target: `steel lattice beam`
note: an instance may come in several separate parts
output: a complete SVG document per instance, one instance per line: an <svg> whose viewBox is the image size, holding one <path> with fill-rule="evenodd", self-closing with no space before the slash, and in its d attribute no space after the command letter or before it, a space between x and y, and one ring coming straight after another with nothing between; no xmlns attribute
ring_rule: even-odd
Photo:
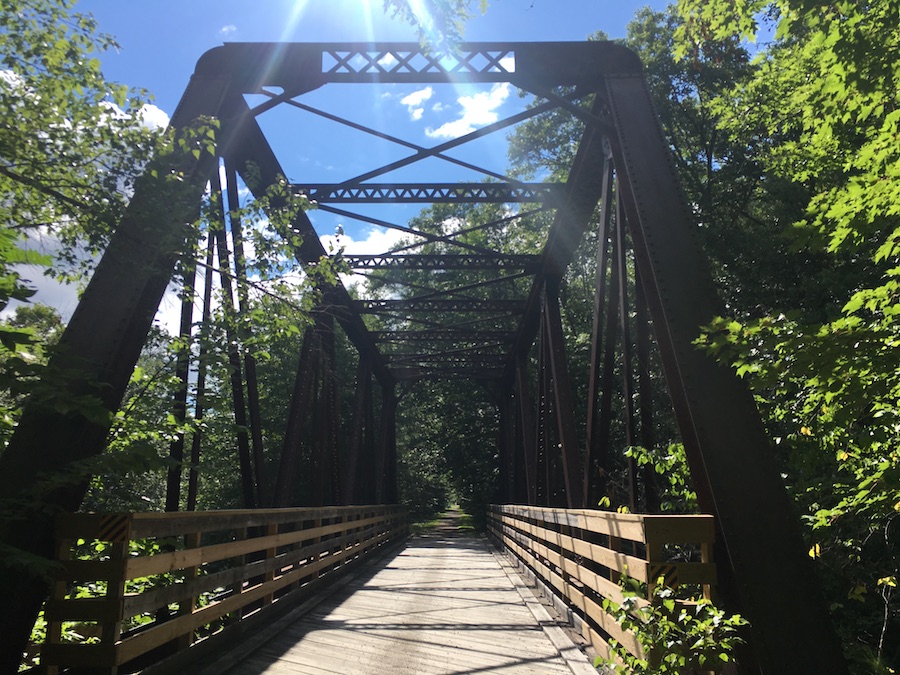
<svg viewBox="0 0 900 675"><path fill-rule="evenodd" d="M526 271L534 271L540 264L540 255L508 255L499 253L494 255L461 254L457 255L439 254L419 254L347 255L341 259L352 269L359 270L382 269L458 270L463 269L486 269L493 270L522 269Z"/></svg>
<svg viewBox="0 0 900 675"><path fill-rule="evenodd" d="M428 367L394 368L389 369L393 377L399 382L426 379L443 379L447 377L458 376L487 381L495 381L502 376L503 368L481 368L448 366L443 367L426 366Z"/></svg>
<svg viewBox="0 0 900 675"><path fill-rule="evenodd" d="M372 334L374 341L381 343L399 344L429 342L450 342L458 344L467 343L511 343L515 338L515 333L507 331L472 331L436 329L432 330L412 331L379 331Z"/></svg>
<svg viewBox="0 0 900 675"><path fill-rule="evenodd" d="M366 300L354 301L354 306L360 313L367 314L385 312L497 312L520 313L524 308L524 302L517 300L487 300L465 299L414 299L378 300Z"/></svg>
<svg viewBox="0 0 900 675"><path fill-rule="evenodd" d="M399 185L387 184L293 184L293 190L320 204L329 203L390 203L394 204L449 203L516 203L553 202L561 192L561 184L547 183L526 184L504 183L419 183Z"/></svg>
<svg viewBox="0 0 900 675"><path fill-rule="evenodd" d="M452 354L440 353L431 354L425 353L410 353L408 354L395 354L387 355L388 365L396 365L397 363L414 361L424 363L432 363L440 365L449 364L460 364L464 365L485 364L500 367L504 365L503 360L505 355L500 353L494 354L473 353L469 354L457 353Z"/></svg>

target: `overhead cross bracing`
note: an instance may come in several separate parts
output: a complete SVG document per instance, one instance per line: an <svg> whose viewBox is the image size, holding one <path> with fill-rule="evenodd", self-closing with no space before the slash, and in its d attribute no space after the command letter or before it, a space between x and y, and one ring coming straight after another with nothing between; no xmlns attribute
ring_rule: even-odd
<svg viewBox="0 0 900 675"><path fill-rule="evenodd" d="M454 58L439 58L407 45L365 47L360 45L323 45L320 58L326 83L512 84L527 92L529 84L541 92L567 87L509 115L430 147L388 133L376 124L372 115L366 120L329 110L293 94L288 86L279 95L271 86L260 90L268 98L250 111L261 118L280 104L395 148L412 152L379 166L354 168L355 173L330 183L294 182L291 187L315 203L312 220L326 213L351 221L392 229L410 235L395 251L376 255L343 254L342 262L381 288L381 298L364 298L353 303L355 312L380 318L379 332L397 332L390 342L396 351L385 365L390 372L398 356L432 369L440 366L439 330L475 321L480 329L525 333L534 320L522 321L525 314L536 315L540 307L528 300L545 265L562 265L555 242L549 255L508 252L516 228L536 217L524 229L546 228L560 204L565 201L573 185L549 182L527 183L508 177L502 167L485 166L455 152L539 115L573 105L582 109L596 92L601 71L617 70L622 54L606 46L588 45L588 50L603 50L610 56L603 65L574 45L506 45L469 45ZM441 227L425 230L380 215L385 212L349 211L337 208L337 204L369 205L374 204L463 204L498 203L505 209L490 223L471 223L461 219L450 232ZM428 159L463 172L462 178L440 182L383 181L399 172L413 170ZM392 275L391 270L478 271L477 275L456 276L455 285L443 275ZM415 348L403 352L403 335L412 327L420 333ZM567 226L582 230L589 214L582 211L573 223L567 212ZM433 330L436 341L432 350L422 350L428 330ZM506 269L522 271L517 276L497 274ZM511 357L507 357L504 376L509 379ZM481 183L466 177L481 174ZM589 120L598 115L583 109ZM314 62L319 60L315 54L305 55Z"/></svg>

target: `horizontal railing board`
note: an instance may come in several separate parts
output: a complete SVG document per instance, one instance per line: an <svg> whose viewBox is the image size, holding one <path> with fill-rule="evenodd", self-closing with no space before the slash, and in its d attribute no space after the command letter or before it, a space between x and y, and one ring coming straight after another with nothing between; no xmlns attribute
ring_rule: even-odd
<svg viewBox="0 0 900 675"><path fill-rule="evenodd" d="M129 618L139 614L151 612L163 606L206 593L221 587L227 587L245 578L250 578L270 572L275 572L285 567L309 560L337 546L346 546L352 544L359 537L359 533L352 533L342 537L310 545L270 558L253 562L204 576L196 577L184 582L134 595L125 595L123 618ZM366 540L374 535L374 526L367 530Z"/></svg>
<svg viewBox="0 0 900 675"><path fill-rule="evenodd" d="M549 523L587 530L593 532L635 541L643 541L644 531L640 515L616 514L594 511L509 506L504 508L504 512L515 516L540 520Z"/></svg>
<svg viewBox="0 0 900 675"><path fill-rule="evenodd" d="M537 544L518 534L505 529L500 533L505 537L513 539L532 550L534 554L552 563L565 572L573 576L595 592L620 604L624 601L625 596L617 582L608 579L569 560L541 544ZM638 604L643 605L648 604L647 600L638 598Z"/></svg>
<svg viewBox="0 0 900 675"><path fill-rule="evenodd" d="M646 582L646 562L642 559L630 556L626 554L564 534L528 523L515 520L508 516L503 516L500 521L512 527L522 530L532 536L548 543L552 543L577 555L582 556L610 569L623 573L628 570L629 575L642 581Z"/></svg>
<svg viewBox="0 0 900 675"><path fill-rule="evenodd" d="M550 590L561 597L581 622L582 631L598 652L608 657L612 654L607 639L615 639L635 656L642 657L642 646L601 606L604 597L619 605L625 598L622 588L614 580L617 575L627 575L652 587L656 573L664 572L677 584L701 584L706 594L716 579L716 567L711 561L712 545L715 539L713 516L624 514L578 509L561 509L515 505L490 507L488 531ZM699 545L703 562L674 560L670 545ZM649 599L637 597L635 607L647 607Z"/></svg>
<svg viewBox="0 0 900 675"><path fill-rule="evenodd" d="M115 645L91 644L45 644L41 650L41 666L94 667L114 668L117 664L117 650Z"/></svg>
<svg viewBox="0 0 900 675"><path fill-rule="evenodd" d="M603 630L621 643L633 654L640 656L642 652L633 635L626 631L596 603L580 592L562 576L535 556L530 554L529 550L504 535L502 539L505 545L539 573L539 576L552 585L562 595L568 599L578 608L591 607L588 615L595 619Z"/></svg>
<svg viewBox="0 0 900 675"><path fill-rule="evenodd" d="M70 582L108 581L122 578L125 566L125 560L88 560L72 559L57 561L57 570L53 576L58 580L64 580Z"/></svg>
<svg viewBox="0 0 900 675"><path fill-rule="evenodd" d="M119 654L119 663L124 663L137 657L182 635L189 634L198 628L250 604L262 599L266 596L324 567L336 564L351 556L356 551L351 548L331 557L323 558L302 569L293 571L278 578L243 590L239 593L149 629L133 637L127 638L118 644ZM387 533L378 537L378 542L388 538Z"/></svg>
<svg viewBox="0 0 900 675"><path fill-rule="evenodd" d="M367 519L333 524L279 534L241 539L230 542L180 550L162 554L129 558L126 562L125 575L126 580L170 572L180 569L197 566L296 543L380 522L379 518L373 517Z"/></svg>
<svg viewBox="0 0 900 675"><path fill-rule="evenodd" d="M110 644L44 644L44 663L53 666L84 666L113 669L175 639L188 645L196 630L242 609L264 606L308 585L406 532L405 511L399 506L361 506L193 513L113 514L73 514L59 518L56 529L62 557L76 539L116 542L127 552L129 540L156 540L161 543L176 536L199 542L199 534L221 532L235 540L114 560L62 560L56 593L63 593L71 582L107 581L113 584L136 578L169 583L122 597L81 599L56 596L47 603L47 622L81 621L103 633L115 635L122 620L141 614L152 614L163 607L179 603L183 611L163 622L145 625ZM193 606L197 598L221 589L225 593L203 607ZM205 574L204 569L228 564L230 560L234 566ZM267 534L253 537L255 527Z"/></svg>
<svg viewBox="0 0 900 675"><path fill-rule="evenodd" d="M159 512L108 514L80 513L60 514L56 519L55 532L57 539L99 539L105 524L115 517L127 519L131 539L150 538L159 538L209 532L224 529L234 529L275 524L295 523L319 519L342 517L356 513L381 514L390 512L384 506L372 505L346 507L323 507L195 512Z"/></svg>
<svg viewBox="0 0 900 675"><path fill-rule="evenodd" d="M714 517L710 515L671 516L659 515L644 516L645 541L650 562L658 562L658 546L665 544L713 544L715 540L715 530Z"/></svg>
<svg viewBox="0 0 900 675"><path fill-rule="evenodd" d="M577 538L503 516L501 522L526 533L536 539L551 544L588 559L597 564L645 583L653 582L653 568L658 564L611 550L600 545L586 542ZM669 561L665 560L662 565L675 571L679 584L714 584L717 580L715 563Z"/></svg>
<svg viewBox="0 0 900 675"><path fill-rule="evenodd" d="M94 598L50 599L46 602L45 611L59 621L86 621L91 622L115 621L121 614L121 601L114 598L98 597Z"/></svg>

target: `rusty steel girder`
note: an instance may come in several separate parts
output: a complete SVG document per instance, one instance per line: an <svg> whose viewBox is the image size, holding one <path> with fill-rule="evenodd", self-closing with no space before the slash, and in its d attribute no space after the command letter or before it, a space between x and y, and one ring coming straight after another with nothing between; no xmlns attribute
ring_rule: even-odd
<svg viewBox="0 0 900 675"><path fill-rule="evenodd" d="M393 269L452 270L475 269L497 270L506 269L522 269L533 273L540 263L540 255L513 255L498 253L492 255L462 254L394 254L372 255L343 255L342 260L352 269Z"/></svg>
<svg viewBox="0 0 900 675"><path fill-rule="evenodd" d="M295 184L291 188L318 204L333 203L383 203L400 204L404 203L421 204L450 203L535 203L552 202L558 198L562 185L549 183L526 184L510 183L467 183L431 184L339 184L329 185Z"/></svg>

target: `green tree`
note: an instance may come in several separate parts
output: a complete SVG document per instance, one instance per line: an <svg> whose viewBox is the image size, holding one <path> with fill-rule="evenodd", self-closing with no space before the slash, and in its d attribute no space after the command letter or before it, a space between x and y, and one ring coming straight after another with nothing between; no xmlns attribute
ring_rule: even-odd
<svg viewBox="0 0 900 675"><path fill-rule="evenodd" d="M98 33L93 19L73 12L69 0L27 0L0 3L0 100L5 122L0 128L0 308L12 299L25 300L33 293L14 266L22 262L42 263L58 276L70 278L90 266L124 212L138 175L160 146L161 135L142 127L141 116L145 96L104 79L97 55L116 44L109 37ZM10 672L18 666L29 627L27 619L35 616L43 585L35 576L45 570L38 557L22 551L38 549L20 543L39 539L48 531L46 493L63 490L59 481L68 481L66 489L75 495L84 478L69 472L48 482L37 475L43 470L62 471L64 462L50 461L50 457L78 455L73 444L55 447L7 449L1 454L3 505L0 520L4 568L0 584L9 609L4 618L0 668ZM71 419L84 419L100 428L110 421L99 401L102 391L75 375L71 366L57 369L55 380L46 374L61 349L55 349L46 367L27 361L36 339L16 328L4 326L0 332L5 367L0 388L46 406ZM34 254L29 238L38 235L60 243L52 256ZM171 192L178 187L167 170L158 176ZM29 513L27 529L18 519ZM20 377L29 367L28 378Z"/></svg>
<svg viewBox="0 0 900 675"><path fill-rule="evenodd" d="M58 341L64 327L60 316L53 308L39 303L18 306L10 318L0 324L0 335L7 339L6 349L0 349L0 403L3 408L0 418L0 447L6 444L18 418L22 403L31 391L46 360L46 351Z"/></svg>
<svg viewBox="0 0 900 675"><path fill-rule="evenodd" d="M123 213L133 182L154 151L153 132L141 125L142 111L147 102L146 94L106 81L100 69L99 53L117 46L112 37L99 33L92 17L71 12L71 0L4 0L0 5L0 107L9 123L0 126L0 218L9 241L3 252L11 256L10 245L21 246L31 233L51 234L62 241L58 257L74 265L83 264L84 254L98 251ZM0 302L29 293L20 280L10 282L10 264L18 262L15 256L0 259L5 282ZM60 267L55 272L62 276L72 269Z"/></svg>
<svg viewBox="0 0 900 675"><path fill-rule="evenodd" d="M900 380L896 357L900 336L900 265L900 166L897 50L900 45L899 6L895 1L816 3L792 0L715 3L680 0L684 24L679 35L680 52L688 62L710 39L759 39L763 30L774 31L774 39L756 56L754 76L724 92L716 103L724 132L739 142L757 144L765 181L782 183L802 197L792 228L811 255L830 257L841 271L833 286L834 302L815 315L788 304L766 317L741 322L722 318L707 337L709 346L731 361L756 390L786 461L787 478L812 527L810 553L819 559L846 648L860 673L878 671L900 659L896 601L898 541L894 526L900 489L898 467Z"/></svg>

